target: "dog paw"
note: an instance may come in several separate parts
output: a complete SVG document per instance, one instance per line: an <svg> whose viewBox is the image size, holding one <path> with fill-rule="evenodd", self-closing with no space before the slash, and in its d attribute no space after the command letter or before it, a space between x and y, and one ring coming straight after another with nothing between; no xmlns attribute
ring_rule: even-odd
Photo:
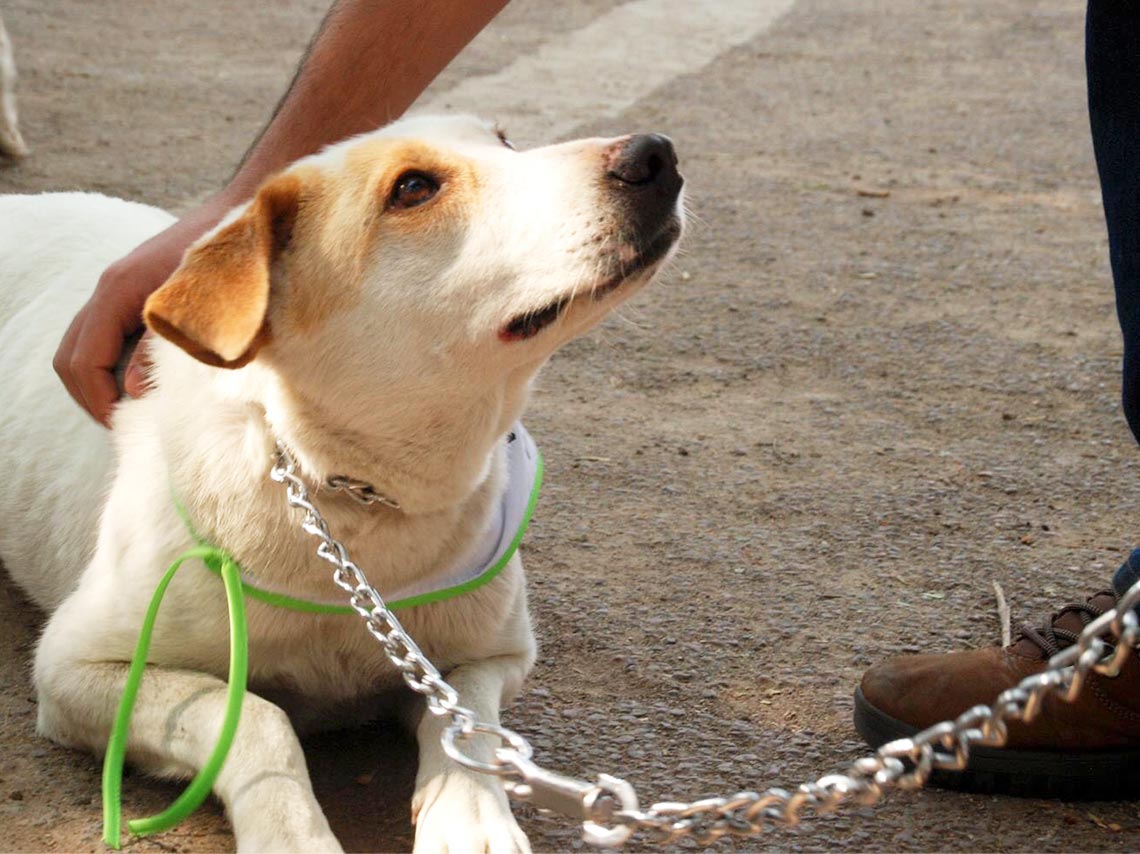
<svg viewBox="0 0 1140 854"><path fill-rule="evenodd" d="M469 827L460 822L442 822L438 828L427 826L417 830L413 854L530 854L531 848L525 835L512 818L501 827Z"/></svg>
<svg viewBox="0 0 1140 854"><path fill-rule="evenodd" d="M241 808L231 811L237 851L241 854L269 852L304 852L308 854L343 854L343 848L332 832L325 817L314 800L310 803L296 803L285 797L276 798L270 792L256 804L240 803Z"/></svg>
<svg viewBox="0 0 1140 854"><path fill-rule="evenodd" d="M496 780L475 780L463 772L452 772L430 782L417 792L412 806L416 826L414 854L530 854L531 849L526 836L519 827L512 813L505 793Z"/></svg>
<svg viewBox="0 0 1140 854"><path fill-rule="evenodd" d="M305 852L305 854L343 854L343 848L333 834L305 834L299 835L269 831L265 833L251 832L242 832L235 830L236 851L240 854L267 854L267 852Z"/></svg>

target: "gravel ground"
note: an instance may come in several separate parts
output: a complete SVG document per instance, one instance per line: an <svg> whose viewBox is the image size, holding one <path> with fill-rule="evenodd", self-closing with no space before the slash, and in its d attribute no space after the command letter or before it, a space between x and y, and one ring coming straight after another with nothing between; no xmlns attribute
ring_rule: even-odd
<svg viewBox="0 0 1140 854"><path fill-rule="evenodd" d="M651 801L794 784L841 767L862 752L851 726L851 693L865 667L897 652L954 650L996 641L999 629L992 584L1002 584L1016 619L1034 618L1100 587L1135 542L1137 451L1118 408L1119 346L1084 100L1081 5L1051 0L933 0L927 3L801 0L769 30L643 96L624 113L577 128L573 135L655 129L675 137L697 219L675 271L589 337L567 347L545 371L527 419L547 458L548 484L525 548L541 660L506 722L531 738L543 762L571 774L620 773ZM275 102L326 5L312 0L267 5L211 0L191 4L8 0L2 8L22 72L20 104L32 158L0 170L0 192L86 188L183 209L223 181ZM1133 851L1140 815L1134 803L1069 804L930 792L907 795L721 848L794 850ZM36 739L28 663L40 615L0 584L0 847L11 850L100 851L96 760ZM407 816L414 758L411 742L388 732L332 733L308 744L313 778L339 837L352 850L408 850L412 841ZM517 0L434 86L439 99L464 79L498 70L618 5L606 0L549 5ZM216 805L172 833L130 845L133 851L216 851L233 845ZM570 823L518 809L536 850L580 847ZM176 788L134 776L127 781L126 813L140 814L168 803Z"/></svg>

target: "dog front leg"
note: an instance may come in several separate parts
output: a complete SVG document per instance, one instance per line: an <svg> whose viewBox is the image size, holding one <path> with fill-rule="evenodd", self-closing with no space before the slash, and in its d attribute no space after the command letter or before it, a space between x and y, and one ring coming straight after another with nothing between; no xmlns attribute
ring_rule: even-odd
<svg viewBox="0 0 1140 854"><path fill-rule="evenodd" d="M441 745L441 736L448 723L426 712L418 725L419 764L412 806L416 830L414 851L418 854L435 854L439 852L490 852L496 854L530 851L529 843L513 817L506 794L498 777L481 774L462 767L447 756ZM457 690L461 704L475 712L479 722L498 724L500 704L519 690L532 661L532 655L528 653L515 656L501 656L457 667L447 675L447 681ZM493 747L486 738L474 738L464 745L465 752L483 762L493 761Z"/></svg>
<svg viewBox="0 0 1140 854"><path fill-rule="evenodd" d="M286 714L277 706L247 692L234 742L214 788L231 815L238 851L341 851L314 796L301 747ZM151 666L142 678L127 745L128 760L162 776L187 777L201 768L213 749L224 715L226 683L211 675ZM39 694L39 729L43 735L68 745L87 748L99 755L103 754L128 667L121 663L93 663L61 651L50 626L37 654L35 678Z"/></svg>

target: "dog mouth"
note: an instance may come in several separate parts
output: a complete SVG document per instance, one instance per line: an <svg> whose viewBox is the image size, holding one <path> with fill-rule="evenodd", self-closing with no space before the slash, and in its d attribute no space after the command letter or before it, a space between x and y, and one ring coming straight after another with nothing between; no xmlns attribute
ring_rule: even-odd
<svg viewBox="0 0 1140 854"><path fill-rule="evenodd" d="M540 309L519 315L507 323L500 331L499 336L501 340L511 342L525 340L533 337L557 320L571 301L571 297L567 296L559 299Z"/></svg>
<svg viewBox="0 0 1140 854"><path fill-rule="evenodd" d="M681 227L679 222L675 220L668 225L630 261L619 264L619 272L584 293L596 301L604 298L617 290L624 284L662 259L672 247L680 236ZM533 338L558 320L578 294L572 294L562 297L540 308L517 315L500 329L499 338L505 342L515 342Z"/></svg>

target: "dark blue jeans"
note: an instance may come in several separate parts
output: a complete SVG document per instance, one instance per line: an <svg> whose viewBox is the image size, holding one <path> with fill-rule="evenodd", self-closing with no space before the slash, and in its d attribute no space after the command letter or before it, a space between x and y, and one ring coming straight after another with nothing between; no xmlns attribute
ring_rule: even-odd
<svg viewBox="0 0 1140 854"><path fill-rule="evenodd" d="M1086 23L1086 62L1090 123L1108 233L1111 267L1115 288L1117 313L1123 336L1122 394L1123 410L1134 437L1140 442L1140 0L1089 0ZM1140 549L1136 549L1114 577L1114 587L1120 594L1140 578Z"/></svg>

